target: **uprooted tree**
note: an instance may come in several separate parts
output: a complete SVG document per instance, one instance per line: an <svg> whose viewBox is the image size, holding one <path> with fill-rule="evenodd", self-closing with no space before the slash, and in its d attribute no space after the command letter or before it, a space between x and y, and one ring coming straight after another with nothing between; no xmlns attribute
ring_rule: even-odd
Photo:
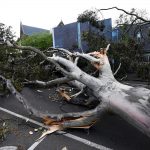
<svg viewBox="0 0 150 150"><path fill-rule="evenodd" d="M39 111L29 105L27 100L16 90L10 80L6 78L2 75L0 77L4 84L10 92L16 96L16 97L23 105L29 113L37 117L44 119L45 124L55 126L57 130L68 128L88 128L92 125L105 113L109 111L116 113L145 134L150 137L150 90L142 87L134 87L130 86L120 83L114 78L107 55L109 48L110 44L108 44L106 48L101 48L100 50L88 53L87 54L75 52L71 52L65 49L60 48L51 48L52 55L47 55L43 52L36 48L28 46L20 46L6 39L4 42L10 48L18 49L24 51L32 51L33 55L35 53L41 57L46 61L56 66L56 68L60 70L64 76L64 77L59 78L46 82L35 80L37 81L27 81L31 84L37 84L43 86L48 86L60 83L68 83L77 87L80 91L75 94L70 96L63 89L59 89L59 93L64 97L65 97L67 101L72 103L86 105L90 104L94 101L99 101L94 108L87 111L82 112L54 114ZM78 67L78 62L80 58L84 59L91 63L98 73L98 77L88 74ZM84 93L85 92L90 96L86 99L79 99L80 95Z"/></svg>
<svg viewBox="0 0 150 150"><path fill-rule="evenodd" d="M25 108L32 114L38 117L45 118L48 123L53 125L57 125L60 129L64 128L81 127L86 127L92 125L97 119L101 117L101 115L110 110L116 113L150 137L150 90L140 87L134 87L122 84L117 81L114 77L110 67L109 61L107 56L107 52L109 48L109 44L106 48L88 54L78 53L72 53L64 49L55 49L55 51L59 51L63 53L68 57L64 58L60 56L54 55L51 57L47 57L44 53L37 49L32 47L20 46L14 44L10 44L7 40L8 45L17 49L25 50L29 50L39 54L46 60L51 63L55 64L63 73L65 77L51 81L47 83L41 82L36 80L35 83L43 85L71 81L81 89L81 90L86 87L90 90L94 98L101 102L95 108L88 111L75 113L50 114L45 114L47 113L37 111L28 105L27 100L18 92L16 90L13 86L10 81L6 79L2 76L1 77L6 83L7 88L16 96L19 101L23 103ZM99 74L98 78L90 75L81 70L77 65L77 59L80 57L84 58L89 61L99 70ZM74 96L78 97L79 93Z"/></svg>

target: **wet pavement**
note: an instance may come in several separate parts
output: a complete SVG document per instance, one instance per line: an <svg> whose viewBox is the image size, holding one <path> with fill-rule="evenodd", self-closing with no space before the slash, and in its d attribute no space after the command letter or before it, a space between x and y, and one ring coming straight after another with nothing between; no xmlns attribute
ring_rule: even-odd
<svg viewBox="0 0 150 150"><path fill-rule="evenodd" d="M113 114L107 114L100 120L89 130L79 129L69 129L65 131L67 132L92 142L96 143L105 147L110 148L116 150L150 150L150 139L128 123L118 116ZM40 130L37 132L34 131L35 128L39 128L39 126L29 123L0 111L0 116L1 122L3 118L3 120L7 121L10 131L6 133L6 137L4 141L0 141L0 147L12 145L13 146L19 146L20 149L27 149L34 143L36 139L40 137L42 131ZM63 103L58 97L55 101L56 95L54 88L49 90L43 89L38 90L34 89L24 88L22 93L28 100L28 101L32 106L41 111L44 111L52 113L73 112L86 110L86 108L69 104ZM45 138L34 150L62 150L63 148L69 150L92 150L96 149L80 142L67 137L62 134L53 133ZM10 95L7 97L0 98L0 107L5 108L14 112L20 114L38 121L40 121L39 119L28 115L26 111L20 103L16 100L14 96ZM28 131L32 131L33 133L31 136Z"/></svg>

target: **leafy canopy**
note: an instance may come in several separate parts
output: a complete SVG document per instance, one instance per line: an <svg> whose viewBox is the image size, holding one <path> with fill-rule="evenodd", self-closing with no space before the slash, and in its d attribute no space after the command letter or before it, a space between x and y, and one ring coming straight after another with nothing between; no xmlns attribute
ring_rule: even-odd
<svg viewBox="0 0 150 150"><path fill-rule="evenodd" d="M33 34L35 35L27 36L25 37L20 40L21 44L22 45L27 46L31 46L41 49L39 50L43 50L47 49L47 48L52 46L52 34L48 32L42 32L44 33Z"/></svg>

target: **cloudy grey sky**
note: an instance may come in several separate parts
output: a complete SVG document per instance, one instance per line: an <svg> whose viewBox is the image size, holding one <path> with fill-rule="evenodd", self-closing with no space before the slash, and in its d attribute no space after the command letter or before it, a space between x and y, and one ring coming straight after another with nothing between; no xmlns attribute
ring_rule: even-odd
<svg viewBox="0 0 150 150"><path fill-rule="evenodd" d="M150 0L0 0L0 22L7 24L5 25L10 25L12 26L14 31L19 35L19 28L20 22L21 20L23 24L48 29L50 29L56 26L62 19L65 24L73 22L75 22L77 18L78 14L79 14L88 9L95 8L107 8L115 6L125 9L128 11L132 8L143 9L145 9L150 15ZM114 20L118 17L121 12L119 12L114 10L112 11L103 11L103 17L106 18L111 18Z"/></svg>

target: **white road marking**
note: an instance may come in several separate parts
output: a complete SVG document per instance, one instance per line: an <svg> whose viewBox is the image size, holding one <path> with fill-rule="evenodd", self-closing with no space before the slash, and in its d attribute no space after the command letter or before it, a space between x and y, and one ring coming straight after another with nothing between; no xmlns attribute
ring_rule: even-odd
<svg viewBox="0 0 150 150"><path fill-rule="evenodd" d="M65 133L64 136L68 137L75 140L85 144L86 145L87 145L94 148L101 150L113 150L111 149L106 147L93 142L82 138L72 134L61 131L57 131L57 132L63 134L61 133Z"/></svg>
<svg viewBox="0 0 150 150"><path fill-rule="evenodd" d="M0 147L0 150L17 150L19 149L15 146L3 146L5 147Z"/></svg>
<svg viewBox="0 0 150 150"><path fill-rule="evenodd" d="M62 135L72 139L80 142L91 147L101 150L113 150L111 149L106 147L93 142L86 139L84 139L75 135L62 131L57 131L57 133L62 134ZM28 122L30 122L37 125L47 129L49 129L49 126L45 126L45 125L39 122L24 116L11 111L4 108L0 107L0 110L7 113L19 118L20 118ZM28 150L33 150L33 149L29 149L32 147L33 148L35 145L35 147L39 145L37 144L40 144L44 139L43 137L40 142L36 141Z"/></svg>
<svg viewBox="0 0 150 150"><path fill-rule="evenodd" d="M45 135L44 137L32 144L27 150L34 150L46 137Z"/></svg>

